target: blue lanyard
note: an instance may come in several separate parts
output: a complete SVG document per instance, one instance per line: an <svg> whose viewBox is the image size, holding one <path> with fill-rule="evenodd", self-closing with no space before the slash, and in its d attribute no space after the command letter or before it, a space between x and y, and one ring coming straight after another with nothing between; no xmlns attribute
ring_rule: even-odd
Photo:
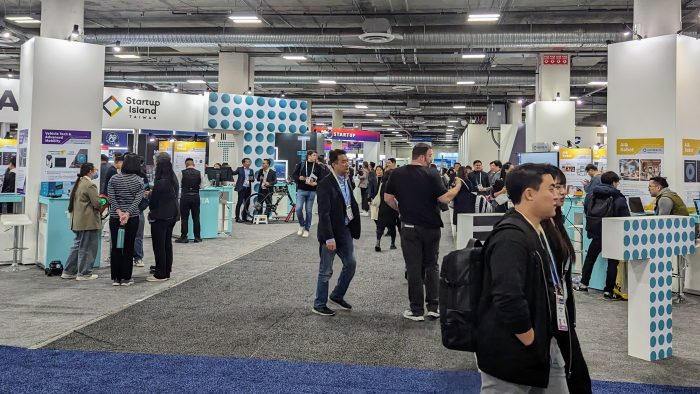
<svg viewBox="0 0 700 394"><path fill-rule="evenodd" d="M552 279L553 283L557 289L562 289L561 283L556 266L555 259L552 252L545 234L541 233L541 239L543 239L545 244L544 245L550 257L550 262L549 266Z"/></svg>

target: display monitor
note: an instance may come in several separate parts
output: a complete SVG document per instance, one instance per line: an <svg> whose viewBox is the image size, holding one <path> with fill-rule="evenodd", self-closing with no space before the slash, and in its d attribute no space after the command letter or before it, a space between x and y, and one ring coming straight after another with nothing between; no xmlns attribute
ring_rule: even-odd
<svg viewBox="0 0 700 394"><path fill-rule="evenodd" d="M556 152L527 152L518 154L518 166L526 163L545 164L550 164L557 167L559 166L559 153L555 151Z"/></svg>
<svg viewBox="0 0 700 394"><path fill-rule="evenodd" d="M278 182L286 182L288 174L288 160L275 160L274 163L274 168Z"/></svg>
<svg viewBox="0 0 700 394"><path fill-rule="evenodd" d="M222 169L220 168L208 167L205 168L205 173L207 177L210 181L214 181L217 184L223 180L222 177Z"/></svg>
<svg viewBox="0 0 700 394"><path fill-rule="evenodd" d="M693 199L696 211L696 214L700 215L700 199Z"/></svg>
<svg viewBox="0 0 700 394"><path fill-rule="evenodd" d="M233 169L234 168L226 166L228 167L222 167L220 168L221 172L221 180L230 182L234 180L233 175Z"/></svg>
<svg viewBox="0 0 700 394"><path fill-rule="evenodd" d="M628 199L628 203L630 211L633 214L645 214L645 212L643 204L640 197L629 197Z"/></svg>

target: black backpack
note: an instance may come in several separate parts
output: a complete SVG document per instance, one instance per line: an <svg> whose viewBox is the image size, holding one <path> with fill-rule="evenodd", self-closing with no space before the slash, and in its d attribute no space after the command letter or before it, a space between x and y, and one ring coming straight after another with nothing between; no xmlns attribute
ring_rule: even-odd
<svg viewBox="0 0 700 394"><path fill-rule="evenodd" d="M439 303L442 343L447 349L475 352L477 345L479 305L481 301L484 282L485 262L485 253L490 237L499 231L509 228L516 228L525 234L527 230L521 221L507 217L498 222L484 244L476 239L471 239L464 249L454 251L445 256L443 260L440 275ZM530 248L536 248L535 242L528 238L527 242Z"/></svg>
<svg viewBox="0 0 700 394"><path fill-rule="evenodd" d="M606 198L600 198L594 194L586 208L586 230L589 235L589 239L593 235L601 236L602 232L602 219L608 217L613 217L614 213L614 197L610 196Z"/></svg>

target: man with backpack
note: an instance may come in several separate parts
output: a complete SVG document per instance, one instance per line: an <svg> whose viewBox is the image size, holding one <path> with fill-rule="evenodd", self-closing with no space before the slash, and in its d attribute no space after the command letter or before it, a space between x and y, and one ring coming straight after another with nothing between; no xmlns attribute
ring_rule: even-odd
<svg viewBox="0 0 700 394"><path fill-rule="evenodd" d="M506 186L515 208L504 215L503 219L496 224L483 249L483 284L477 312L476 357L482 380L481 393L530 393L542 387L553 393L568 393L564 359L553 334L558 330L564 331L568 329L565 307L568 294L554 262L548 242L540 223L555 216L556 208L555 181L544 164L524 164L513 171L506 179Z"/></svg>
<svg viewBox="0 0 700 394"><path fill-rule="evenodd" d="M615 172L609 171L601 175L601 184L592 188L591 193L587 194L584 203L584 212L586 216L586 227L587 235L591 240L582 269L582 276L580 284L575 289L579 291L587 291L595 263L602 250L602 223L604 217L631 217L625 196L618 190L620 178ZM608 264L604 294L604 298L608 300L621 300L620 296L614 292L616 281L618 260L608 259Z"/></svg>

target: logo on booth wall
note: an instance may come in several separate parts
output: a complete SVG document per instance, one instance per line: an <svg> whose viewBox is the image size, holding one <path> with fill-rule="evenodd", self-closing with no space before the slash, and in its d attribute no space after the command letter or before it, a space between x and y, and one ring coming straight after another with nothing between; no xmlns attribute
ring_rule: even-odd
<svg viewBox="0 0 700 394"><path fill-rule="evenodd" d="M106 135L105 142L109 145L114 146L118 146L119 140L119 136L115 133L110 133Z"/></svg>
<svg viewBox="0 0 700 394"><path fill-rule="evenodd" d="M103 109L110 117L114 117L123 107L123 105L113 96L108 97L103 103Z"/></svg>

